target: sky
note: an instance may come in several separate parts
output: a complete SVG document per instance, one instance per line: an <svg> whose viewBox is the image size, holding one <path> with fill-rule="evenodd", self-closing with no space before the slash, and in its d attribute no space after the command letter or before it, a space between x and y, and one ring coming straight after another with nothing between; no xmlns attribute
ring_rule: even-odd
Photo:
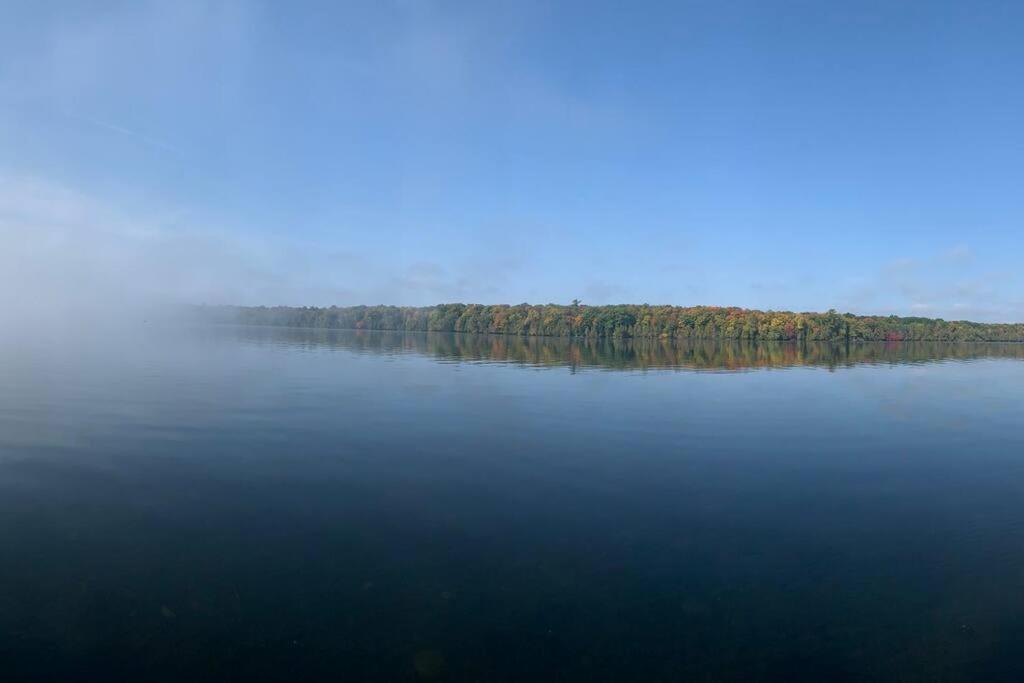
<svg viewBox="0 0 1024 683"><path fill-rule="evenodd" d="M1024 320L1024 2L803 2L772 1L644 2L197 2L182 0L84 3L8 0L0 6L0 303L8 310L70 311L166 302L311 305L558 302L723 305L781 310L828 310L998 321Z"/></svg>

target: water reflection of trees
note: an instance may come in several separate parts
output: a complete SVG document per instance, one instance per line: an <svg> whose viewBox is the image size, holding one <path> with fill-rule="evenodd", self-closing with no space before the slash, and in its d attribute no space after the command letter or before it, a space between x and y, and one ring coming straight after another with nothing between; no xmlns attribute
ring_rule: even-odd
<svg viewBox="0 0 1024 683"><path fill-rule="evenodd" d="M574 339L558 337L530 337L478 334L352 331L318 329L237 327L230 330L245 341L260 344L281 344L312 349L330 347L361 353L394 354L417 354L451 362L495 362L539 366L633 370L668 368L731 371L748 369L811 366L834 368L865 364L898 364L969 360L987 358L1024 359L1024 344L996 343L893 342L836 344L815 342L733 342L718 340L596 339Z"/></svg>

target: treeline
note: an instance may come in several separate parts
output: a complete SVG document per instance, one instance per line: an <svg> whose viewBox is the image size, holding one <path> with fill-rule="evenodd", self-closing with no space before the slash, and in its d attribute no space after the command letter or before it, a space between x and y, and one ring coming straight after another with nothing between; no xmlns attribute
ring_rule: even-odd
<svg viewBox="0 0 1024 683"><path fill-rule="evenodd" d="M206 307L203 314L220 322L251 325L370 330L429 331L588 338L648 338L786 341L1024 341L1024 324L988 324L916 317L857 316L847 313L801 313L704 306L692 307L636 305L589 306L580 304L514 305L443 304L430 307L363 306L337 307Z"/></svg>

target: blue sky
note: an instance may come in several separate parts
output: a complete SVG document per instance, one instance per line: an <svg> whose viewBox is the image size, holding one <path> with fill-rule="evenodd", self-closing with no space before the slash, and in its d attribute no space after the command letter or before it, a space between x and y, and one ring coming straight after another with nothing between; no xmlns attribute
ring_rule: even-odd
<svg viewBox="0 0 1024 683"><path fill-rule="evenodd" d="M821 2L201 3L183 2L5 2L0 12L0 271L8 305L74 306L140 300L307 304L482 302L638 302L909 314L988 320L1024 320L1024 87L1024 4L1017 2Z"/></svg>

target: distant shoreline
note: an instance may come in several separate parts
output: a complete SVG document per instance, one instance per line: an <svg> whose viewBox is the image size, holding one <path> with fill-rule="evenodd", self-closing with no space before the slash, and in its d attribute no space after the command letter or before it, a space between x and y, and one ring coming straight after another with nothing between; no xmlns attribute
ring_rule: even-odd
<svg viewBox="0 0 1024 683"><path fill-rule="evenodd" d="M200 306L199 311L204 319L222 323L327 329L476 333L547 337L669 339L712 339L758 341L873 341L1024 342L1024 323L982 323L913 317L881 316L859 316L851 314L752 310L732 307L623 305L591 306L581 304L513 305L442 304L426 307L372 306L328 307Z"/></svg>

